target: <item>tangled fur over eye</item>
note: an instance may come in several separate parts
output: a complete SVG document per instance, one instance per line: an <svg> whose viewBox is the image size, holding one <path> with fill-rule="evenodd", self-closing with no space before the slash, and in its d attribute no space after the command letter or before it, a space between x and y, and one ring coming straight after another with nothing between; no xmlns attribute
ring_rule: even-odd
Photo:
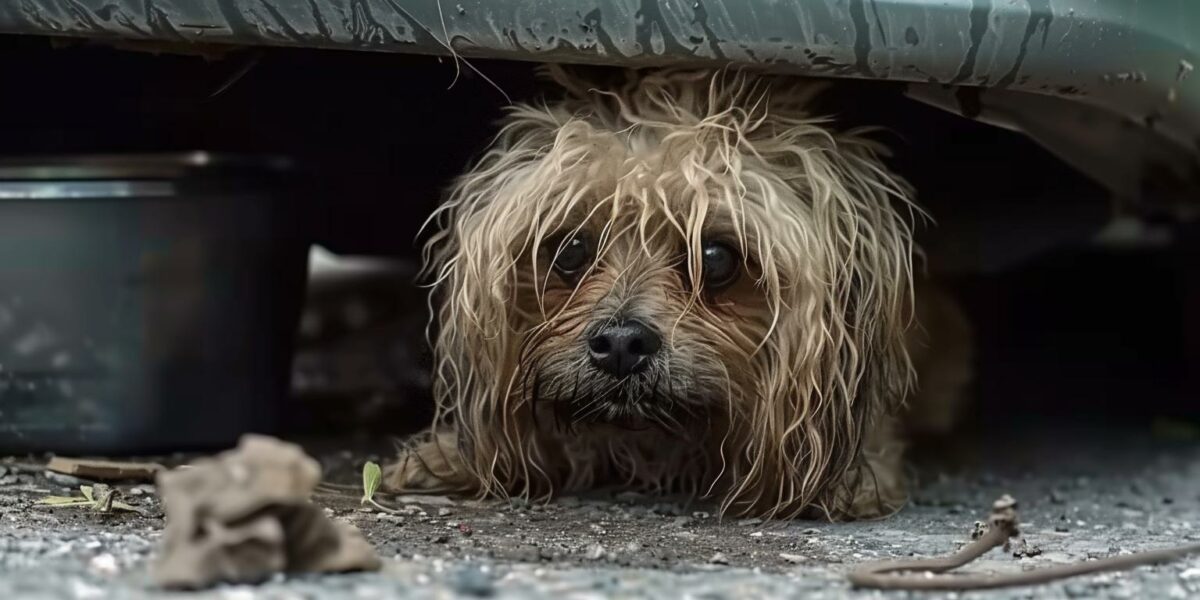
<svg viewBox="0 0 1200 600"><path fill-rule="evenodd" d="M715 495L725 513L791 517L814 512L836 517L873 515L893 510L904 497L889 421L915 382L905 341L912 319L913 206L906 186L880 163L884 149L863 130L836 131L829 120L807 112L819 87L804 80L739 72L674 70L630 72L603 89L559 67L546 71L565 91L562 100L509 107L497 137L475 165L455 182L432 220L425 260L433 284L436 418L429 432L411 442L388 477L394 488L442 486L489 495L539 497L606 483ZM693 362L663 367L685 403L693 391L703 389L705 418L670 424L676 440L665 444L661 434L593 427L563 429L539 421L537 408L539 347L576 336L575 322L595 312L613 288L650 284L628 282L635 267L643 279L663 282L638 300L665 319L673 360ZM715 228L723 232L744 258L748 281L736 300L746 307L727 314L711 307L698 286L704 242ZM597 261L581 282L558 289L542 249L586 227L593 232ZM604 281L602 271L622 260L631 266Z"/></svg>

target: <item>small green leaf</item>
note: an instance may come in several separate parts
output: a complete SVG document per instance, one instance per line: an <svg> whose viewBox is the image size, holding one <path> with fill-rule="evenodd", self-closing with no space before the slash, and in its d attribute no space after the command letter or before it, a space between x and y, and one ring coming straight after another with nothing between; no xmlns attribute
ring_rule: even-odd
<svg viewBox="0 0 1200 600"><path fill-rule="evenodd" d="M91 502L95 502L93 495L93 487L84 485L79 488L82 494L87 500Z"/></svg>
<svg viewBox="0 0 1200 600"><path fill-rule="evenodd" d="M364 464L363 471L363 496L360 503L365 504L372 501L374 495L381 483L382 477L382 471L378 464L369 461Z"/></svg>

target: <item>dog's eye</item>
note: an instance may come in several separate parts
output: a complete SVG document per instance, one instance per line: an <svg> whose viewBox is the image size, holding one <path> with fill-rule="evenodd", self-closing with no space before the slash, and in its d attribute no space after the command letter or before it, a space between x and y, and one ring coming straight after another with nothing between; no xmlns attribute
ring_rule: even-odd
<svg viewBox="0 0 1200 600"><path fill-rule="evenodd" d="M709 290L717 290L727 287L737 280L739 273L739 265L740 259L737 251L725 244L718 242L708 242L703 246L702 253L703 279L705 288Z"/></svg>
<svg viewBox="0 0 1200 600"><path fill-rule="evenodd" d="M574 277L587 266L590 256L590 251L585 240L578 236L550 244L549 249L554 261L553 266L555 270L565 277Z"/></svg>

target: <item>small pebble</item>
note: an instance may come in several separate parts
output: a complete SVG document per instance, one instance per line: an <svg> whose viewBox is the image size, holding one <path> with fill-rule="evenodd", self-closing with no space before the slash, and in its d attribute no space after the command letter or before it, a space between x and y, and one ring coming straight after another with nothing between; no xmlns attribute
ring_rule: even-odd
<svg viewBox="0 0 1200 600"><path fill-rule="evenodd" d="M729 561L727 555L721 552L717 552L711 557L710 557L708 562L712 564L723 565L728 565Z"/></svg>
<svg viewBox="0 0 1200 600"><path fill-rule="evenodd" d="M495 593L494 583L491 574L483 567L476 565L468 565L455 571L450 578L451 585L458 594L475 597L489 597Z"/></svg>
<svg viewBox="0 0 1200 600"><path fill-rule="evenodd" d="M101 575L115 575L119 570L115 556L109 553L105 553L96 556L89 561L89 569Z"/></svg>
<svg viewBox="0 0 1200 600"><path fill-rule="evenodd" d="M1010 549L1014 558L1026 558L1035 557L1043 554L1042 548L1038 546L1029 544L1025 538L1021 536L1017 541L1012 543Z"/></svg>

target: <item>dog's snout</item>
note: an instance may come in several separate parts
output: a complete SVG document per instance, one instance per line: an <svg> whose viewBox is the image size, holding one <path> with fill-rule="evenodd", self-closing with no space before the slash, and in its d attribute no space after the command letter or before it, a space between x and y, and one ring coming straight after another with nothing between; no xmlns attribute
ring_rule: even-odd
<svg viewBox="0 0 1200 600"><path fill-rule="evenodd" d="M588 338L588 347L592 362L595 366L612 375L622 377L642 371L648 366L651 357L658 352L662 344L661 337L649 327L638 321L626 321L604 327Z"/></svg>

